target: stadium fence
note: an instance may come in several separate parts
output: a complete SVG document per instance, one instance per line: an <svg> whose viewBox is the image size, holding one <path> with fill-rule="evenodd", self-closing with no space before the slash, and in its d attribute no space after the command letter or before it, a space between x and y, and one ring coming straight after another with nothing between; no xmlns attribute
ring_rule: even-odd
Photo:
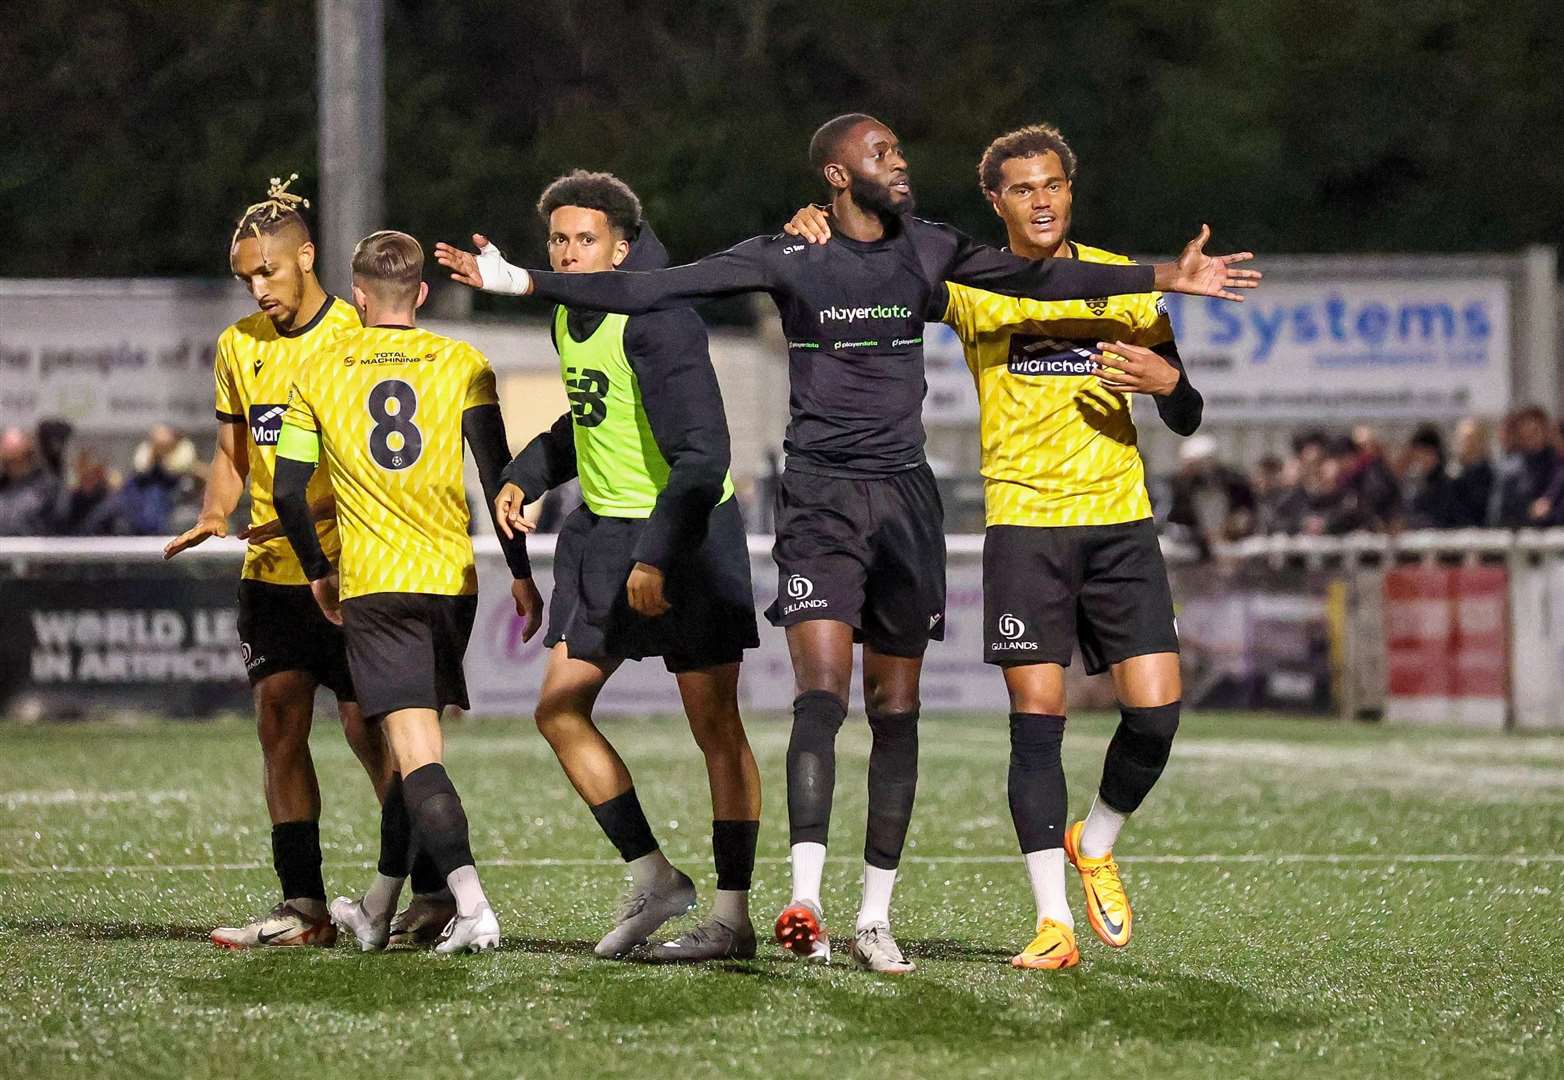
<svg viewBox="0 0 1564 1080"><path fill-rule="evenodd" d="M1218 547L1210 560L1196 561L1174 544L1165 545L1180 619L1186 702L1197 708L1263 709L1413 724L1452 724L1494 729L1564 729L1564 529L1517 532L1481 530L1250 539ZM0 708L13 717L63 719L127 712L196 717L250 709L235 624L234 590L244 545L234 540L211 541L171 562L162 560L162 538L0 539L0 605L6 631L0 641ZM923 690L926 709L1005 712L1007 705L999 672L983 663L982 536L949 537L949 599L945 641L929 651ZM543 669L542 635L523 643L508 593L503 562L493 538L475 538L484 588L467 664L474 713L530 714ZM745 663L741 693L748 709L786 709L794 693L783 635L762 624L761 645ZM677 687L656 660L623 666L601 698L605 712L677 713ZM768 536L749 538L758 612L769 602L777 585ZM1085 678L1078 662L1070 668L1070 699L1075 709L1112 706L1110 680ZM540 535L529 542L541 589L549 596L554 537Z"/></svg>

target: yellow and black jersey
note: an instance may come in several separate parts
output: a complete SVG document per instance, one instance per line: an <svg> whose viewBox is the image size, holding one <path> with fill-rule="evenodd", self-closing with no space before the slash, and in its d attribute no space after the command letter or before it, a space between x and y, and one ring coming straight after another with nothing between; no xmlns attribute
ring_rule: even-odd
<svg viewBox="0 0 1564 1080"><path fill-rule="evenodd" d="M1121 340L1150 348L1172 343L1173 333L1160 293L1141 293L1086 300L1042 301L1004 296L951 282L944 321L957 332L976 383L979 405L987 525L1051 526L1111 525L1148 518L1151 510L1128 399L1099 385L1091 356L1100 341ZM1129 264L1127 257L1071 243L1074 257L1088 262Z"/></svg>
<svg viewBox="0 0 1564 1080"><path fill-rule="evenodd" d="M361 324L354 307L330 296L320 310L307 324L292 332L280 331L269 317L258 311L227 328L218 339L214 366L216 415L219 421L245 424L252 526L276 519L272 495L275 455L290 387L296 375L307 367L326 341ZM247 548L242 578L275 584L306 585L306 577L287 539L281 536ZM335 524L328 519L317 527L321 543L328 556L334 558L340 548ZM313 502L330 492L330 481L323 469L310 484L309 497Z"/></svg>
<svg viewBox="0 0 1564 1080"><path fill-rule="evenodd" d="M335 492L342 551L338 564L343 599L384 591L466 596L477 588L463 478L463 412L472 407L498 404L495 376L486 358L469 344L416 328L368 327L344 333L328 343L295 380L283 424L307 434L316 432Z"/></svg>

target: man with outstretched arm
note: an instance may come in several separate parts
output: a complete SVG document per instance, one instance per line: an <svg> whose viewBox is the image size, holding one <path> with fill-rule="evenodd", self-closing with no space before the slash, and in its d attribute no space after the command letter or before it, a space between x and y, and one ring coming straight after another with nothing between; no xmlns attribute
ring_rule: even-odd
<svg viewBox="0 0 1564 1080"><path fill-rule="evenodd" d="M630 871L633 888L594 951L601 957L623 957L642 945L663 923L695 906L695 885L662 853L624 760L593 721L592 706L622 662L659 656L676 679L692 734L705 759L712 801L712 844L718 889L710 916L688 931L651 949L654 960L685 962L754 957L757 942L748 907L761 803L760 776L742 724L737 692L742 653L758 645L746 536L728 472L729 436L704 324L693 310L679 309L631 317L561 306L554 313L553 338L572 409L530 443L507 469L495 512L501 530L525 528L521 506L575 477L584 499L559 532L546 642L550 652L535 717L569 779ZM564 273L665 266L667 253L641 217L640 199L617 176L577 171L554 180L539 200L551 265Z"/></svg>
<svg viewBox="0 0 1564 1080"><path fill-rule="evenodd" d="M1132 911L1112 850L1121 828L1161 776L1179 722L1181 683L1172 597L1149 501L1128 394L1147 394L1163 422L1178 435L1192 435L1202 421L1203 401L1184 369L1161 294L1043 303L952 284L945 320L959 335L978 390L987 525L984 554L985 660L1001 667L1011 700L1008 800L1035 902L1034 938L1011 962L1023 970L1073 967L1080 959L1064 882L1067 859L1080 872L1090 927L1105 944L1122 949L1132 938ZM979 186L1006 228L1009 250L1029 259L1126 263L1125 257L1070 240L1077 156L1057 128L1039 123L996 137L978 163ZM1078 641L1088 673L1112 672L1122 720L1107 750L1099 791L1086 818L1067 828L1066 781L1060 755L1065 722L1064 670ZM832 236L826 209L807 206L784 229L820 244Z"/></svg>
<svg viewBox="0 0 1564 1080"><path fill-rule="evenodd" d="M786 629L797 691L787 770L794 896L775 923L778 941L801 956L830 960L819 894L835 776L835 736L845 718L855 641L864 644L864 696L872 734L863 896L852 953L870 971L901 973L913 970L890 934L889 905L916 789L919 679L927 641L942 638L945 600L943 509L923 453L923 324L945 316L949 280L1040 299L1078 299L1163 289L1234 299L1260 275L1231 266L1251 256L1207 257L1202 234L1175 263L1146 266L1097 265L1073 260L1030 261L974 242L954 229L914 217L908 165L894 132L870 116L851 113L823 124L810 143L810 165L829 188L838 238L820 247L784 236L755 238L695 263L660 271L581 275L530 273L506 262L480 235L478 256L440 243L435 258L472 287L633 314L746 291L766 291L779 307L789 348L792 413L785 442L786 463L777 498L778 597L766 614Z"/></svg>

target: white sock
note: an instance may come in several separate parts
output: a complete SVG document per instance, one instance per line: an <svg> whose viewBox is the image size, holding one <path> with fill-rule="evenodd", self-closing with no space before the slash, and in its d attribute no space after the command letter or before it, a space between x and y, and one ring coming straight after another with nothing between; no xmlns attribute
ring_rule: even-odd
<svg viewBox="0 0 1564 1080"><path fill-rule="evenodd" d="M857 920L857 928L861 929L875 922L889 924L889 909L897 874L895 869L888 870L865 864L864 871L862 901Z"/></svg>
<svg viewBox="0 0 1564 1080"><path fill-rule="evenodd" d="M395 909L404 881L402 877L389 877L377 872L362 901L363 908L366 914L377 921L385 920Z"/></svg>
<svg viewBox="0 0 1564 1080"><path fill-rule="evenodd" d="M675 869L659 848L648 854L633 860L627 864L634 886L638 889L650 888L669 878L675 873Z"/></svg>
<svg viewBox="0 0 1564 1080"><path fill-rule="evenodd" d="M327 906L324 900L313 898L301 898L285 898L285 903L312 920L319 921L324 920L327 916Z"/></svg>
<svg viewBox="0 0 1564 1080"><path fill-rule="evenodd" d="M813 842L802 842L791 846L790 853L791 857L792 901L809 900L819 905L822 878L827 846Z"/></svg>
<svg viewBox="0 0 1564 1080"><path fill-rule="evenodd" d="M749 894L748 890L718 890L712 910L712 915L716 920L733 929L739 929L750 923L748 902Z"/></svg>
<svg viewBox="0 0 1564 1080"><path fill-rule="evenodd" d="M487 904L486 896L481 886L475 866L469 864L452 871L446 878L448 886L456 902L458 915L462 917L472 916L480 906Z"/></svg>
<svg viewBox="0 0 1564 1080"><path fill-rule="evenodd" d="M1023 855L1034 898L1038 924L1045 918L1052 918L1074 929L1073 917L1066 898L1065 879L1065 856L1062 848L1053 848L1027 853Z"/></svg>
<svg viewBox="0 0 1564 1080"><path fill-rule="evenodd" d="M1088 858L1100 858L1110 853L1122 828L1129 816L1116 810L1104 803L1099 795L1095 798L1084 824L1080 838L1080 854Z"/></svg>

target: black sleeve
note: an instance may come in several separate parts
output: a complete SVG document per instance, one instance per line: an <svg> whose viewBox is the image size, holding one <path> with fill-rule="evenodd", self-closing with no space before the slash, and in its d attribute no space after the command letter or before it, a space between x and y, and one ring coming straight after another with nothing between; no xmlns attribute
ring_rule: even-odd
<svg viewBox="0 0 1564 1080"><path fill-rule="evenodd" d="M473 453L490 518L494 523L494 501L504 481L503 474L509 453L502 414L498 404L471 406L462 413L462 435ZM508 539L495 523L495 532L513 578L519 580L532 577L523 533Z"/></svg>
<svg viewBox="0 0 1564 1080"><path fill-rule="evenodd" d="M284 531L310 581L319 580L333 574L333 568L322 550L310 511L307 495L308 484L316 468L316 464L279 456L275 459L273 493L274 506Z"/></svg>
<svg viewBox="0 0 1564 1080"><path fill-rule="evenodd" d="M649 271L612 270L594 273L562 273L530 270L534 288L532 295L573 307L638 315L665 308L686 307L703 300L755 291L766 291L772 286L768 237L757 237L691 264Z"/></svg>
<svg viewBox="0 0 1564 1080"><path fill-rule="evenodd" d="M534 437L504 470L502 480L519 486L529 503L541 498L544 494L576 477L577 465L574 442L574 425L572 413L566 412L559 417L550 428Z"/></svg>
<svg viewBox="0 0 1564 1080"><path fill-rule="evenodd" d="M686 309L633 318L627 323L624 340L627 357L636 374L649 427L671 472L635 547L634 559L665 570L678 554L702 543L711 511L720 502L730 461L730 441L720 390L710 359L706 328L698 315Z"/></svg>
<svg viewBox="0 0 1564 1080"><path fill-rule="evenodd" d="M1173 341L1169 341L1152 349L1179 370L1179 380L1173 391L1165 397L1159 396L1154 399L1159 415L1167 427L1180 436L1190 436L1199 428L1203 414L1203 397L1191 382Z"/></svg>
<svg viewBox="0 0 1564 1080"><path fill-rule="evenodd" d="M1154 292L1154 269L1151 265L1091 263L1072 258L1028 260L993 247L980 244L950 226L912 219L909 226L923 263L933 279L945 279L999 293L1042 300L1087 299L1112 295Z"/></svg>

